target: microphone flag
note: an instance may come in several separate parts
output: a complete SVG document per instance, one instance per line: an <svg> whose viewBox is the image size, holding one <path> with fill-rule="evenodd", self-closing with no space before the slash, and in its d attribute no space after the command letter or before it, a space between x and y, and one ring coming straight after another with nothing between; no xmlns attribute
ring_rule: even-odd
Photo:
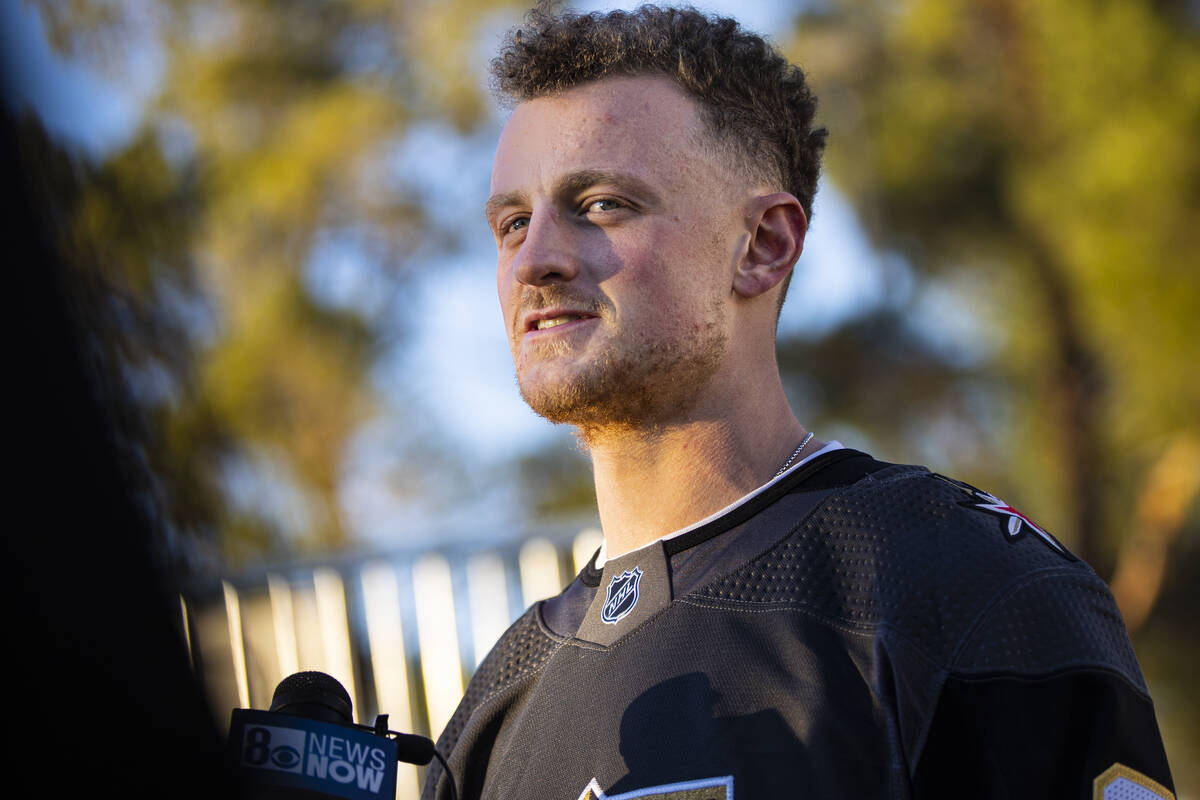
<svg viewBox="0 0 1200 800"><path fill-rule="evenodd" d="M347 800L391 800L395 797L398 745L394 740L352 727L274 712L249 709L235 709L232 714L228 743L230 760L250 798L287 797Z"/></svg>

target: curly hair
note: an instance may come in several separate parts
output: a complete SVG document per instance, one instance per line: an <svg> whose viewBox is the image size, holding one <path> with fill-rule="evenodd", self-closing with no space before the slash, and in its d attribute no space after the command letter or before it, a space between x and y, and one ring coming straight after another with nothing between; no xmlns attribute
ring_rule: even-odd
<svg viewBox="0 0 1200 800"><path fill-rule="evenodd" d="M496 94L517 103L560 93L577 86L610 77L661 75L670 79L700 104L701 117L716 143L735 157L740 168L796 196L810 220L827 130L812 127L817 103L801 69L791 64L760 36L744 30L735 19L707 16L691 7L667 8L645 5L633 11L556 14L540 6L529 12L526 26L511 29L490 68Z"/></svg>

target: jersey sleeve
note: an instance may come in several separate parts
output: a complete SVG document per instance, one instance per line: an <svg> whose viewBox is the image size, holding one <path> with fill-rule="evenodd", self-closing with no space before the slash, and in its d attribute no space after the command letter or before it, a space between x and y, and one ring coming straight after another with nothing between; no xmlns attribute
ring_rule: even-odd
<svg viewBox="0 0 1200 800"><path fill-rule="evenodd" d="M1174 798L1173 786L1155 714L1121 618L1106 586L1081 563L1074 569L1044 572L1014 586L986 614L962 646L942 688L913 777L915 798L959 796L977 798L1148 800Z"/></svg>
<svg viewBox="0 0 1200 800"><path fill-rule="evenodd" d="M1039 678L1008 675L950 678L943 690L915 776L915 798L971 797L986 800L993 798L1071 798L1089 800L1094 797L1151 800L1174 797L1172 782L1151 701L1122 677L1103 670L1073 669L1061 674Z"/></svg>

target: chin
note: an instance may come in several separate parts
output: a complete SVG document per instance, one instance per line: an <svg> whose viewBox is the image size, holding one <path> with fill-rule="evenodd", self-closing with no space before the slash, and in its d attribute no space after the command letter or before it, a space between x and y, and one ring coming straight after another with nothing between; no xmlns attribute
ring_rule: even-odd
<svg viewBox="0 0 1200 800"><path fill-rule="evenodd" d="M582 428L606 427L611 425L634 426L655 415L649 393L643 388L630 387L583 385L576 382L564 382L554 386L521 389L523 399L535 413L553 423L573 425Z"/></svg>
<svg viewBox="0 0 1200 800"><path fill-rule="evenodd" d="M553 423L574 425L585 433L603 428L640 428L659 425L687 414L701 399L721 363L724 353L724 340L710 340L697 347L649 348L637 353L611 354L569 374L518 377L522 397L533 411Z"/></svg>

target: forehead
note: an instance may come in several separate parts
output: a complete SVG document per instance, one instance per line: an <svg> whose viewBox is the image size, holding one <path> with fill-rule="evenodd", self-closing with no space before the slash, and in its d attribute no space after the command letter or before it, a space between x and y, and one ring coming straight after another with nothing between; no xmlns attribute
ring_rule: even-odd
<svg viewBox="0 0 1200 800"><path fill-rule="evenodd" d="M565 174L583 171L629 171L639 177L669 184L694 172L709 161L699 145L704 132L697 103L665 77L642 76L629 78L611 78L577 87L559 95L534 99L517 105L501 136L492 173L492 192L533 191L546 187Z"/></svg>

